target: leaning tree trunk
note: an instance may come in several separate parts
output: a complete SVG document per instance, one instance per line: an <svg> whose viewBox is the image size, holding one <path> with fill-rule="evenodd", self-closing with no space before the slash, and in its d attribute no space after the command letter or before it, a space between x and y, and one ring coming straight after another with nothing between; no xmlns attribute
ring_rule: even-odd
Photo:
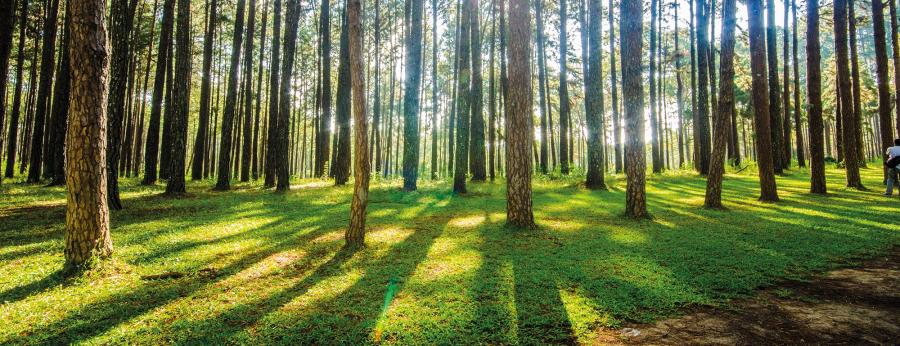
<svg viewBox="0 0 900 346"><path fill-rule="evenodd" d="M227 88L224 112L222 118L219 159L218 162L216 190L230 190L231 168L231 151L233 139L234 121L236 112L237 94L238 72L240 65L240 52L244 27L244 20L245 0L238 0L234 27L229 72L227 79Z"/></svg>
<svg viewBox="0 0 900 346"><path fill-rule="evenodd" d="M370 170L368 152L365 88L365 80L362 56L362 43L363 35L361 25L361 5L360 0L348 0L348 15L350 59L350 67L353 101L353 116L355 136L356 157L355 155L354 192L351 204L351 221L345 235L346 247L355 249L364 245L366 206L367 208Z"/></svg>
<svg viewBox="0 0 900 346"><path fill-rule="evenodd" d="M626 215L633 218L643 218L647 216L645 189L646 160L644 134L645 123L643 115L644 106L641 57L642 53L643 21L642 5L640 0L622 0L620 4L620 33L623 91L625 102L625 121L626 125L625 162L626 179L627 183L626 192Z"/></svg>
<svg viewBox="0 0 900 346"><path fill-rule="evenodd" d="M190 25L191 19L190 0L178 0L177 27L175 38L176 59L175 63L174 78L172 124L172 141L170 170L166 190L166 195L179 195L185 193L185 170L187 133L191 84L191 38Z"/></svg>
<svg viewBox="0 0 900 346"><path fill-rule="evenodd" d="M69 119L66 140L66 155L68 162L66 168L67 196L65 266L68 271L77 269L90 261L92 257L104 258L110 256L112 252L106 192L106 134L106 101L108 85L108 67L109 57L107 51L105 20L106 4L104 0L73 1L71 7L72 22L71 65L79 71L72 75L71 115Z"/></svg>
<svg viewBox="0 0 900 346"><path fill-rule="evenodd" d="M588 69L586 73L586 83L587 87L586 98L586 118L588 125L588 168L586 180L586 186L590 189L605 189L603 145L602 141L605 130L603 109L602 72L602 45L601 38L602 8L601 0L589 0L588 12L589 23L587 28L589 38Z"/></svg>
<svg viewBox="0 0 900 346"><path fill-rule="evenodd" d="M778 201L778 197L774 171L775 162L773 157L774 149L772 143L772 134L769 127L772 123L769 117L768 81L766 79L766 51L765 30L763 24L763 12L762 0L749 0L747 5L749 16L749 31L751 59L752 93L752 106L754 110L755 119L754 123L756 135L755 141L761 192L760 200L766 202L773 202Z"/></svg>
<svg viewBox="0 0 900 346"><path fill-rule="evenodd" d="M422 43L424 0L410 0L408 8L408 27L405 44L406 50L404 88L404 120L403 135L404 139L403 158L403 191L415 191L417 187L420 134L419 124L420 102L420 95L422 80L421 66L422 60Z"/></svg>
<svg viewBox="0 0 900 346"><path fill-rule="evenodd" d="M509 45L507 55L508 63L508 98L504 98L506 113L507 153L506 157L507 171L507 224L519 228L535 228L532 206L531 176L532 168L531 148L534 134L532 122L533 114L532 99L531 54L531 17L527 0L511 0L509 16ZM503 0L501 0L501 13L503 10Z"/></svg>
<svg viewBox="0 0 900 346"><path fill-rule="evenodd" d="M720 94L714 119L714 127L713 144L704 205L708 208L721 208L722 179L725 167L724 163L731 117L734 110L734 58L736 15L736 5L735 0L723 0L723 29L720 46L721 50L720 75Z"/></svg>
<svg viewBox="0 0 900 346"><path fill-rule="evenodd" d="M853 113L849 64L847 35L848 31L847 22L847 0L835 0L834 21L834 30L838 85L840 89L841 111L844 163L845 163L847 186L852 188L863 189L859 172L859 164L857 155L855 123Z"/></svg>

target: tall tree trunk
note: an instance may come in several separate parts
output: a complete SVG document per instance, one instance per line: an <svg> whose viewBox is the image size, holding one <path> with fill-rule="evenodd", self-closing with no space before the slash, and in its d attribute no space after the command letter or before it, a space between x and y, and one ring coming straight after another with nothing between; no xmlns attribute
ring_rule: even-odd
<svg viewBox="0 0 900 346"><path fill-rule="evenodd" d="M601 0L589 0L588 13L589 22L587 28L589 39L588 68L586 76L586 114L588 137L588 167L586 181L586 186L590 189L605 189L603 142L603 134L605 130L603 108L604 104L602 85L602 10Z"/></svg>
<svg viewBox="0 0 900 346"><path fill-rule="evenodd" d="M437 179L438 163L438 122L439 106L437 97L438 83L438 77L437 70L438 60L437 56L438 46L437 27L438 7L437 0L431 0L432 10L432 105L432 124L431 177L432 181ZM376 150L376 163L380 163L380 138L376 138L377 147ZM491 159L493 160L493 151L494 146L493 137L493 132L491 132ZM380 102L376 102L376 114L380 113ZM493 162L491 160L491 176L493 180ZM493 32L492 37L491 55L493 58ZM377 77L379 73L376 73L376 84L381 82ZM490 69L493 77L493 63ZM378 172L380 167L376 167L376 172ZM380 67L375 69L380 72ZM379 90L377 84L375 90ZM378 122L374 126L378 127ZM493 94L491 100L493 103Z"/></svg>
<svg viewBox="0 0 900 346"><path fill-rule="evenodd" d="M178 195L186 193L185 180L187 133L191 83L191 60L192 56L191 31L191 17L190 0L178 0L177 21L177 31L175 37L175 59L172 121L172 144L170 157L171 161L166 190L166 195Z"/></svg>
<svg viewBox="0 0 900 346"><path fill-rule="evenodd" d="M709 115L709 91L708 84L709 78L708 74L709 68L708 51L709 47L708 36L708 17L706 13L704 2L696 3L696 15L698 24L696 28L697 81L696 114L694 118L694 140L698 143L696 147L697 153L699 172L704 175L709 172L710 144Z"/></svg>
<svg viewBox="0 0 900 346"><path fill-rule="evenodd" d="M724 163L730 127L731 114L734 110L734 58L736 15L736 5L735 0L723 0L723 29L721 38L720 87L720 95L717 105L718 109L714 116L712 156L710 160L710 168L707 180L706 192L704 205L708 208L721 208L722 179L725 167Z"/></svg>
<svg viewBox="0 0 900 346"><path fill-rule="evenodd" d="M48 110L54 71L54 60L56 44L58 9L60 0L48 0L47 16L44 22L40 79L37 92L36 107L33 123L30 150L30 158L27 182L32 183L40 182L41 177L44 133L46 118Z"/></svg>
<svg viewBox="0 0 900 346"><path fill-rule="evenodd" d="M661 173L662 167L658 126L658 110L657 80L656 76L657 70L657 45L659 33L657 29L657 20L659 13L659 0L651 0L650 11L651 16L650 29L649 84L650 120L650 132L652 173Z"/></svg>
<svg viewBox="0 0 900 346"><path fill-rule="evenodd" d="M122 203L119 195L118 180L119 174L118 170L120 149L125 111L126 86L128 78L128 65L130 58L130 43L129 34L132 28L133 16L133 9L129 8L129 0L112 0L110 11L110 36L112 51L110 66L110 80L107 110L107 175L107 197L109 201L109 208L116 210L122 209Z"/></svg>
<svg viewBox="0 0 900 346"><path fill-rule="evenodd" d="M28 15L28 0L22 0L19 21L19 31L15 89L14 92L13 103L7 140L6 165L4 175L8 178L12 178L14 173L14 167L16 159L17 145L18 126L21 109L21 104L23 84L24 64L26 39L26 31ZM5 110L5 102L0 102L0 106L4 109L0 111L1 115ZM5 88L7 83L4 81L0 84L0 88ZM8 61L8 57L0 59L0 61ZM6 72L0 75L1 76L6 76ZM0 124L2 124L2 119L0 119ZM0 126L0 131L2 131L2 126Z"/></svg>
<svg viewBox="0 0 900 346"><path fill-rule="evenodd" d="M159 158L159 139L161 110L164 94L163 96L166 80L166 73L169 64L171 49L171 44L174 19L174 0L165 0L163 9L162 22L160 32L160 38L157 57L157 67L155 72L154 85L146 142L144 165L144 177L141 184L147 185L151 185L155 183L157 179L157 166Z"/></svg>
<svg viewBox="0 0 900 346"><path fill-rule="evenodd" d="M411 0L408 7L409 13L407 13L409 19L405 45L406 51L404 86L404 121L403 176L403 191L415 191L417 187L420 135L419 127L420 95L422 80L421 70L422 54L422 43L424 0Z"/></svg>
<svg viewBox="0 0 900 346"><path fill-rule="evenodd" d="M192 163L191 176L191 180L199 180L203 178L203 169L205 162L207 149L206 144L210 125L209 121L211 100L211 75L213 48L215 37L215 31L218 19L218 0L209 0L209 6L207 18L207 28L204 39L204 43L200 95L200 101L199 120L197 134L195 138L193 154L194 160Z"/></svg>
<svg viewBox="0 0 900 346"><path fill-rule="evenodd" d="M678 148L678 155L679 159L678 164L678 169L683 168L685 161L685 152L684 147L685 137L684 126L683 91L684 87L681 75L681 61L680 38L678 14L679 10L676 4L676 8L674 12L674 22L675 50L677 54L675 58L676 89L678 126L678 136L677 140Z"/></svg>
<svg viewBox="0 0 900 346"><path fill-rule="evenodd" d="M769 101L768 82L766 78L766 51L765 28L763 24L763 12L762 0L749 0L747 4L749 16L749 31L751 59L752 93L752 105L755 117L754 121L756 136L755 144L761 191L760 200L766 202L773 202L778 201L778 197L774 169L775 161L772 155L775 153L772 142L772 133L769 127L772 123L769 117Z"/></svg>
<svg viewBox="0 0 900 346"><path fill-rule="evenodd" d="M364 246L366 206L367 208L370 169L367 145L367 124L364 69L362 59L362 43L363 35L361 26L361 5L360 0L348 0L348 19L350 34L350 51L351 79L353 99L353 116L355 131L355 145L356 149L354 181L354 193L351 204L351 220L345 236L346 245L349 249Z"/></svg>
<svg viewBox="0 0 900 346"><path fill-rule="evenodd" d="M231 170L231 151L233 139L234 122L236 113L238 77L238 71L240 67L240 54L244 25L245 0L238 0L234 26L230 60L229 73L227 79L227 88L224 112L222 118L219 159L218 162L216 190L230 190Z"/></svg>
<svg viewBox="0 0 900 346"><path fill-rule="evenodd" d="M560 54L559 63L559 128L560 132L559 141L559 150L560 170L563 175L569 174L569 154L570 148L569 141L570 107L568 94L567 65L567 56L568 52L566 23L567 21L567 11L566 0L559 0L559 17L560 21L559 50Z"/></svg>
<svg viewBox="0 0 900 346"><path fill-rule="evenodd" d="M282 4L281 0L274 0L274 16L273 25L271 62L270 66L268 112L267 134L264 187L269 188L274 187L279 163L277 162L279 121L279 93L281 46L280 48L281 38Z"/></svg>
<svg viewBox="0 0 900 346"><path fill-rule="evenodd" d="M104 0L73 1L71 8L72 26L71 65L77 67L79 72L72 75L71 113L66 138L66 156L69 163L66 167L67 192L65 246L65 269L70 272L78 269L95 257L100 258L109 257L112 252L106 192L106 153L106 101L108 86L108 67L109 57L107 51L105 20L106 4Z"/></svg>
<svg viewBox="0 0 900 346"><path fill-rule="evenodd" d="M894 0L888 1L889 7L891 25L892 53L894 73L894 86L896 107L896 135L900 138L900 39L898 39L898 28L897 9Z"/></svg>
<svg viewBox="0 0 900 346"><path fill-rule="evenodd" d="M475 11L471 9L474 0L465 0L465 6L461 13L461 24L457 43L460 47L457 59L458 66L457 90L458 88L456 114L456 146L454 170L454 181L453 192L458 193L466 193L466 174L468 170L469 142L469 117L471 110L471 28L471 15Z"/></svg>
<svg viewBox="0 0 900 346"><path fill-rule="evenodd" d="M508 62L509 98L504 98L507 111L506 129L507 133L507 224L519 228L534 228L535 224L532 209L531 176L532 162L530 151L534 134L532 122L533 115L531 63L531 18L528 3L524 0L511 0L510 5ZM501 0L501 13L503 10L503 0Z"/></svg>
<svg viewBox="0 0 900 346"><path fill-rule="evenodd" d="M336 127L338 132L336 135L337 144L335 147L335 154L332 166L332 174L335 179L335 185L344 185L349 180L351 165L351 134L350 130L351 114L351 83L349 53L349 32L346 7L345 8L342 21L339 48L339 56L338 79L336 98Z"/></svg>
<svg viewBox="0 0 900 346"><path fill-rule="evenodd" d="M608 12L610 45L609 43L610 57L610 74L611 96L611 105L612 111L614 148L615 154L615 173L621 173L623 167L622 156L623 158L621 135L622 131L620 118L618 96L618 83L616 75L616 49L614 36L614 21L613 0L609 0Z"/></svg>
<svg viewBox="0 0 900 346"><path fill-rule="evenodd" d="M794 102L794 106L793 111L795 131L798 166L802 168L806 166L806 162L803 129L801 118L800 88L798 50L798 26L796 0L791 0L792 23L793 27L792 37L793 77L794 88L793 92Z"/></svg>
<svg viewBox="0 0 900 346"><path fill-rule="evenodd" d="M777 39L775 15L775 0L767 0L767 8L766 44L768 75L768 82L770 127L771 137L773 144L773 150L774 170L777 175L783 173L784 164L783 151L783 124L781 118L781 105L778 69L777 44Z"/></svg>
<svg viewBox="0 0 900 346"><path fill-rule="evenodd" d="M66 125L69 111L70 87L70 66L69 61L70 57L69 46L70 28L70 15L67 9L60 47L61 55L55 82L49 122L47 126L47 133L46 154L44 158L45 176L51 179L50 186L65 185L64 158L64 144L66 132ZM70 6L67 0L66 7Z"/></svg>
<svg viewBox="0 0 900 346"><path fill-rule="evenodd" d="M857 35L855 7L855 0L848 0L848 22L851 70L851 76L853 104L853 128L855 132L854 137L856 140L855 145L860 167L866 167L863 142L862 127L861 87L857 46Z"/></svg>
<svg viewBox="0 0 900 346"><path fill-rule="evenodd" d="M279 100L277 139L276 151L277 175L276 191L288 191L290 183L290 177L288 164L289 158L289 142L291 99L291 80L293 76L296 54L297 29L301 12L299 0L287 0L283 46L283 55L279 86L280 90Z"/></svg>
<svg viewBox="0 0 900 346"><path fill-rule="evenodd" d="M853 113L849 61L847 46L847 32L848 4L847 0L835 0L834 24L836 51L837 76L842 107L841 111L844 160L846 170L847 186L852 188L863 189L859 173L856 139L855 122Z"/></svg>
<svg viewBox="0 0 900 346"><path fill-rule="evenodd" d="M319 36L321 72L320 79L321 84L320 89L321 96L320 103L321 108L320 112L319 128L317 129L314 171L315 177L321 177L325 175L325 165L329 158L331 135L331 46L330 19L330 0L322 0L319 18Z"/></svg>
<svg viewBox="0 0 900 346"><path fill-rule="evenodd" d="M15 24L15 1L7 0L0 3L0 132L1 134L5 123L7 104L7 99L8 76L10 56L12 48L12 41ZM21 59L18 59L19 63L17 77L17 90L20 94L21 64ZM20 48L20 57L24 40L20 38L19 42ZM2 148L3 144L0 140L0 153L2 153ZM26 21L23 20L21 25L24 27ZM0 177L0 183L2 183L2 177Z"/></svg>
<svg viewBox="0 0 900 346"><path fill-rule="evenodd" d="M544 25L543 20L537 20L535 25L536 31L536 40L538 55L538 82L540 110L540 142L541 140L539 162L540 171L543 175L548 173L548 148L550 140L549 133L553 129L548 129L548 125L549 95L546 95L546 90L544 87L547 77L545 46ZM543 13L543 4L544 0L535 0L534 2L536 17L542 19L544 18Z"/></svg>
<svg viewBox="0 0 900 346"><path fill-rule="evenodd" d="M485 157L485 134L483 110L483 85L482 62L482 45L480 23L480 6L478 0L472 0L474 3L471 9L471 21L472 27L471 31L472 67L471 103L470 136L470 152L469 163L472 180L482 182L486 180Z"/></svg>
<svg viewBox="0 0 900 346"><path fill-rule="evenodd" d="M244 87L243 105L239 106L243 106L243 139L241 148L240 181L245 182L249 181L250 177L250 170L252 151L252 126L253 102L254 98L253 93L253 78L252 73L253 69L254 37L255 32L256 0L249 0L249 12L247 18L244 53L244 75L243 79Z"/></svg>
<svg viewBox="0 0 900 346"><path fill-rule="evenodd" d="M644 132L645 125L643 116L644 105L641 58L642 54L643 20L642 5L640 0L621 0L620 7L620 35L623 89L626 130L625 156L626 186L626 215L633 218L643 218L647 216L645 189L645 174L646 166Z"/></svg>
<svg viewBox="0 0 900 346"><path fill-rule="evenodd" d="M783 42L783 49L782 53L783 61L783 92L782 97L784 105L782 119L782 133L783 137L782 146L782 158L783 168L787 169L790 168L792 153L791 146L792 142L791 125L791 118L790 83L789 45L788 26L789 20L788 12L790 0L784 0L784 11L782 32Z"/></svg>
<svg viewBox="0 0 900 346"><path fill-rule="evenodd" d="M888 63L884 24L883 4L880 0L872 1L872 10L873 14L872 19L875 48L876 68L879 110L878 108L880 137L880 152L884 152L893 145L891 122L891 96L888 75ZM887 179L888 170L884 168L884 177Z"/></svg>

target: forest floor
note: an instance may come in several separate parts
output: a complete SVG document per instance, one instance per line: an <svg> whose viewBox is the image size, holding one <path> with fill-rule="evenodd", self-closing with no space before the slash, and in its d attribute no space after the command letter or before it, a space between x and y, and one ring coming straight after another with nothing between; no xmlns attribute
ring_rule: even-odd
<svg viewBox="0 0 900 346"><path fill-rule="evenodd" d="M758 203L758 182L754 171L726 174L723 194L726 211L702 209L705 180L693 174L673 172L648 178L648 201L652 219L635 221L623 217L625 177L611 176L609 191L586 191L576 178L542 177L535 179L534 206L538 230L514 231L505 228L505 188L503 182L471 184L469 195L450 194L449 181L421 182L419 192L402 193L397 180L373 182L368 213L367 248L353 253L341 251L352 189L317 180L297 180L288 194L262 190L258 183L239 184L230 192L212 192L212 181L189 183L186 197L174 199L161 196L164 186L140 187L134 178L122 181L124 210L111 212L114 259L74 279L61 277L66 193L61 187L47 188L5 180L0 192L0 344L257 344L262 343L315 344L591 344L627 327L638 328L650 343L665 343L652 328L676 317L711 312L724 316L753 308L770 309L772 299L795 301L798 315L809 309L804 304L830 301L799 282L847 282L836 269L857 267L890 254L888 262L897 263L899 199L881 196L881 170L876 165L861 172L870 191L844 190L842 171L828 169L829 196L809 195L807 171L797 169L777 178L781 203ZM774 338L809 341L803 332L770 335ZM893 273L869 264L874 280ZM863 304L869 296L852 294L852 300ZM807 323L799 317L783 323Z"/></svg>

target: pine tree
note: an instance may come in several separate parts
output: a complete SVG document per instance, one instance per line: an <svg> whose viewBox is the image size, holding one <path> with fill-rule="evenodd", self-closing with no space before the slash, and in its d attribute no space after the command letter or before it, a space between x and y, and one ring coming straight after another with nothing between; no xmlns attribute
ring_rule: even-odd
<svg viewBox="0 0 900 346"><path fill-rule="evenodd" d="M405 45L406 51L404 84L404 125L403 132L404 136L403 161L403 191L415 191L417 187L420 136L419 131L420 96L422 80L421 70L422 56L422 28L424 5L423 0L410 0L408 8L408 26Z"/></svg>
<svg viewBox="0 0 900 346"><path fill-rule="evenodd" d="M187 135L189 106L191 87L191 60L192 56L191 31L191 17L190 0L178 0L177 21L177 31L175 37L175 60L173 97L172 128L172 144L170 157L171 159L169 175L166 190L166 195L180 195L186 193L185 180Z"/></svg>
<svg viewBox="0 0 900 346"><path fill-rule="evenodd" d="M734 56L736 16L736 5L735 0L723 0L723 28L720 45L721 49L720 78L720 95L717 105L718 109L714 117L712 154L707 182L704 206L708 208L722 208L721 198L722 186L722 179L725 169L724 164L731 117L735 108L734 91Z"/></svg>
<svg viewBox="0 0 900 346"><path fill-rule="evenodd" d="M244 26L244 22L245 0L238 0L235 19L228 77L227 78L227 87L224 112L222 116L220 146L220 150L218 162L216 190L230 190L230 185L232 162L231 150L233 141L233 136L234 122L237 112L237 96L238 71L240 67L240 55Z"/></svg>
<svg viewBox="0 0 900 346"><path fill-rule="evenodd" d="M588 170L586 180L586 186L591 189L606 189L604 173L603 136L605 130L603 109L602 70L602 44L601 39L602 7L601 0L589 0L588 13L589 23L587 29L589 37L588 69L586 75L586 112L588 135Z"/></svg>
<svg viewBox="0 0 900 346"><path fill-rule="evenodd" d="M360 0L348 0L347 18L349 30L350 65L353 102L353 119L354 123L356 155L355 157L354 192L351 204L351 215L350 224L345 235L346 246L352 249L364 246L365 228L365 218L368 199L369 178L370 170L367 143L367 115L365 93L365 80L362 56L362 42L363 37L361 21L362 13Z"/></svg>
<svg viewBox="0 0 900 346"><path fill-rule="evenodd" d="M199 121L193 149L193 159L191 173L191 179L196 181L203 178L203 168L206 162L207 143L209 134L210 120L211 92L211 75L213 52L213 48L215 37L215 31L218 20L218 0L208 0L207 26L204 39L201 85L200 90Z"/></svg>
<svg viewBox="0 0 900 346"><path fill-rule="evenodd" d="M517 228L535 228L532 206L531 177L532 167L531 148L533 141L532 107L531 48L531 17L527 0L511 0L509 14L509 45L507 55L508 63L508 98L504 98L507 115L507 154L506 158L507 168L507 224ZM504 6L501 0L501 14Z"/></svg>
<svg viewBox="0 0 900 346"><path fill-rule="evenodd" d="M644 106L641 55L642 57L643 17L641 0L620 0L620 35L625 125L625 166L627 186L626 191L626 215L633 218L643 218L647 216L645 188L645 174L646 167L643 112Z"/></svg>
<svg viewBox="0 0 900 346"><path fill-rule="evenodd" d="M144 177L142 181L142 185L151 185L155 183L157 179L157 166L159 158L159 139L161 111L164 94L163 93L166 82L166 78L171 52L170 52L174 20L174 16L175 4L174 0L165 0L164 4L157 57L157 65L155 74L150 116L148 122L148 128L146 142L144 165Z"/></svg>
<svg viewBox="0 0 900 346"><path fill-rule="evenodd" d="M772 142L772 133L769 127L773 124L769 118L769 101L768 82L766 78L766 52L765 29L763 25L763 12L762 0L749 0L747 4L749 16L749 26L750 52L752 84L751 88L752 102L755 118L754 124L756 137L755 141L761 192L760 200L766 202L772 202L779 201L774 173L775 161L773 155L775 153Z"/></svg>

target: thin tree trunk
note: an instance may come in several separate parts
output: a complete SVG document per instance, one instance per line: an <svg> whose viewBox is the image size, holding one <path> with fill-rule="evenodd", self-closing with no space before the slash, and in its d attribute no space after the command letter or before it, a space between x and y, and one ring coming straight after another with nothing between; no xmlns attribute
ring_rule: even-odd
<svg viewBox="0 0 900 346"><path fill-rule="evenodd" d="M806 162L803 129L801 118L800 88L798 50L798 39L799 23L797 19L797 11L796 0L791 0L792 21L793 29L792 36L793 78L794 88L793 92L794 102L794 107L793 111L796 142L796 146L798 165L800 168L806 167Z"/></svg>
<svg viewBox="0 0 900 346"><path fill-rule="evenodd" d="M589 0L588 15L585 19L590 18L587 28L589 38L588 69L586 73L586 114L588 137L588 167L586 181L586 186L590 189L605 189L603 145L603 134L605 130L604 122L602 80L602 7L601 0Z"/></svg>
<svg viewBox="0 0 900 346"><path fill-rule="evenodd" d="M166 73L170 58L170 48L171 44L174 19L174 0L165 0L163 8L162 23L160 33L160 38L157 57L157 66L155 74L150 117L148 123L148 130L146 142L144 165L144 177L142 181L142 185L151 185L155 183L157 179L157 167L159 156L159 140L161 109L163 100L163 93L166 81Z"/></svg>
<svg viewBox="0 0 900 346"><path fill-rule="evenodd" d="M615 156L615 171L617 174L622 172L623 164L623 159L621 133L622 133L618 97L618 83L616 75L616 51L614 29L613 0L609 0L609 11L608 15L610 44L609 43L610 57L610 74L611 96L611 102L613 126L613 132Z"/></svg>
<svg viewBox="0 0 900 346"><path fill-rule="evenodd" d="M777 43L777 39L775 15L775 0L767 0L767 5L766 44L768 75L768 82L770 127L771 137L773 144L773 148L774 170L777 175L783 173L784 164L783 151L783 124L781 118L781 103L778 70Z"/></svg>
<svg viewBox="0 0 900 346"><path fill-rule="evenodd" d="M474 0L465 0L465 5L461 13L461 24L457 43L460 47L457 59L459 68L457 82L458 88L456 113L456 146L454 170L454 181L453 192L458 193L466 193L466 174L468 170L469 144L469 117L471 110L471 28Z"/></svg>
<svg viewBox="0 0 900 346"><path fill-rule="evenodd" d="M768 82L766 78L766 52L765 29L763 23L763 12L762 0L749 0L747 4L749 16L749 31L751 59L752 91L752 106L754 110L756 139L755 141L761 193L760 200L766 202L778 202L778 197L774 171L775 161L773 157L774 150L772 142L772 133L769 127L772 123L769 117L769 101Z"/></svg>
<svg viewBox="0 0 900 346"><path fill-rule="evenodd" d="M480 6L478 0L472 0L474 3L471 9L471 26L472 74L471 97L470 142L470 150L469 161L470 171L472 175L472 181L482 182L486 180L487 176L485 166L485 134L483 110L483 85L482 62L482 45L480 23Z"/></svg>
<svg viewBox="0 0 900 346"><path fill-rule="evenodd" d="M405 62L404 91L404 119L403 178L403 191L415 191L417 188L420 134L419 128L420 96L422 80L421 70L422 54L422 28L424 5L424 0L411 0L408 7L409 24L405 38L406 58Z"/></svg>
<svg viewBox="0 0 900 346"><path fill-rule="evenodd" d="M69 46L70 29L69 28L71 17L67 9L60 49L61 56L55 81L50 116L50 120L47 125L48 139L46 146L46 154L44 158L45 168L45 176L51 179L49 185L53 186L65 184L64 160L64 144L66 133L66 126L69 110L70 100L70 66L69 61L70 57ZM69 7L68 0L65 5Z"/></svg>
<svg viewBox="0 0 900 346"><path fill-rule="evenodd" d="M5 177L9 178L13 177L17 148L18 125L20 116L23 84L24 64L26 39L26 33L28 8L29 0L22 0L19 21L19 32L16 75L16 80L13 103L7 140L7 149L5 173ZM6 82L0 83L0 88L5 88ZM5 102L0 102L0 107L5 108ZM8 57L0 60L1 61L7 61ZM5 110L0 110L1 115ZM2 131L2 125L0 125L0 131ZM2 77L7 75L3 72ZM0 119L0 124L2 124L2 119Z"/></svg>
<svg viewBox="0 0 900 346"><path fill-rule="evenodd" d="M560 54L559 63L559 129L560 133L559 142L559 150L560 170L563 175L569 174L570 152L569 130L570 122L570 107L568 94L567 51L568 53L566 21L567 23L567 11L566 0L560 0L559 5L560 31L559 42L559 50Z"/></svg>
<svg viewBox="0 0 900 346"><path fill-rule="evenodd" d="M240 54L242 39L244 28L244 20L245 0L238 0L234 27L231 53L224 112L222 116L222 128L220 142L220 149L217 177L216 190L229 190L231 177L232 173L231 168L234 123L237 112L236 108L237 100L238 72L240 65Z"/></svg>
<svg viewBox="0 0 900 346"><path fill-rule="evenodd" d="M879 105L878 114L880 138L878 141L880 145L880 151L884 152L893 145L891 122L891 96L888 75L888 63L884 24L883 4L880 0L872 1L872 10L873 14L872 19L875 49L877 84ZM884 169L884 178L887 179L888 170ZM864 158L859 161L865 162ZM862 122L857 122L858 126Z"/></svg>
<svg viewBox="0 0 900 346"><path fill-rule="evenodd" d="M693 90L697 92L696 113L694 117L694 141L698 143L696 147L697 151L696 156L698 160L699 173L706 175L709 171L710 146L709 113L708 74L709 70L708 49L708 18L705 9L705 3L701 2L696 5L696 15L698 23L696 28L697 62L697 88Z"/></svg>
<svg viewBox="0 0 900 346"><path fill-rule="evenodd" d="M204 39L204 43L200 95L200 105L198 129L194 145L194 160L192 164L191 180L199 180L203 178L203 169L205 162L206 145L210 126L211 84L211 75L213 48L215 37L215 32L218 16L218 0L209 0L209 8L207 18L207 28Z"/></svg>
<svg viewBox="0 0 900 346"><path fill-rule="evenodd" d="M172 143L169 168L169 175L166 190L167 195L180 195L186 193L185 180L187 133L191 83L191 60L192 56L191 31L191 17L190 0L178 0L177 21L177 31L175 37L175 58L173 98L172 123Z"/></svg>
<svg viewBox="0 0 900 346"><path fill-rule="evenodd" d="M116 210L122 209L122 203L119 195L118 178L118 171L119 157L125 110L126 87L128 78L128 65L131 53L129 35L132 29L133 15L133 9L129 8L129 0L112 0L110 15L110 36L112 51L110 66L110 83L109 88L110 92L107 108L108 127L107 132L107 196L109 200L109 208Z"/></svg>
<svg viewBox="0 0 900 346"><path fill-rule="evenodd" d="M853 114L849 60L847 49L847 18L848 0L835 0L834 23L837 72L838 82L842 107L841 112L844 162L846 171L847 186L852 188L863 189L859 174L858 159L857 155L855 123Z"/></svg>
<svg viewBox="0 0 900 346"><path fill-rule="evenodd" d="M723 29L720 45L722 49L720 67L720 96L718 100L718 108L714 118L714 130L712 152L706 190L704 206L708 208L722 208L721 196L722 190L722 181L725 167L724 163L730 126L731 114L734 110L734 61L736 14L736 5L735 0L723 0Z"/></svg>
<svg viewBox="0 0 900 346"><path fill-rule="evenodd" d="M643 20L641 0L621 0L620 7L620 37L622 65L623 93L625 104L626 142L625 146L626 196L626 215L633 218L643 218L647 216L645 189L645 174L646 166L644 132L645 124L643 114L644 106L641 58L642 54Z"/></svg>
<svg viewBox="0 0 900 346"><path fill-rule="evenodd" d="M290 177L288 164L289 160L289 139L291 108L291 85L296 57L297 28L299 23L299 17L301 12L299 0L288 0L287 3L284 37L282 68L280 76L281 80L279 84L280 91L279 100L277 139L276 153L277 173L276 191L288 191L290 183Z"/></svg>
<svg viewBox="0 0 900 346"><path fill-rule="evenodd" d="M56 44L58 9L60 0L48 0L47 16L44 22L40 78L36 101L36 109L33 121L30 149L30 159L27 182L35 183L40 181L41 176L44 133L46 118L48 110L52 84L52 76L54 72L54 59Z"/></svg>

